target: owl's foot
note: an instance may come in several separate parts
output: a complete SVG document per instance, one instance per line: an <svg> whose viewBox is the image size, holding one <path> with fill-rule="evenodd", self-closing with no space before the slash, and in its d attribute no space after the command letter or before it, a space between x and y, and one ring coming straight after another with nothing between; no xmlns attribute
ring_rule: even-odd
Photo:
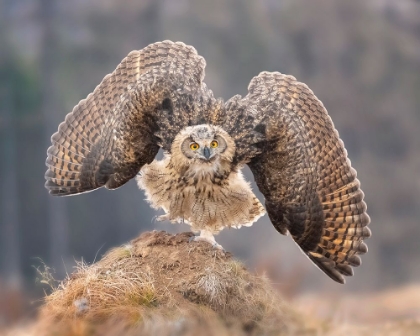
<svg viewBox="0 0 420 336"><path fill-rule="evenodd" d="M224 249L221 245L216 242L214 237L212 233L210 231L202 230L201 230L199 236L192 236L189 240L189 242L198 241L204 241L210 243L214 249L216 249L224 251Z"/></svg>

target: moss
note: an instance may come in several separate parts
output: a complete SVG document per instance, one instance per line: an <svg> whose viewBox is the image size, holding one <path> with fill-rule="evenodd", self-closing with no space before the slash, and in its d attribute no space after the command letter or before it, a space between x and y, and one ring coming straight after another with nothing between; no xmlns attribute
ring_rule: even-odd
<svg viewBox="0 0 420 336"><path fill-rule="evenodd" d="M157 297L155 289L151 286L147 286L143 288L142 287L141 291L127 293L126 295L126 299L129 304L148 307L152 307L157 305Z"/></svg>

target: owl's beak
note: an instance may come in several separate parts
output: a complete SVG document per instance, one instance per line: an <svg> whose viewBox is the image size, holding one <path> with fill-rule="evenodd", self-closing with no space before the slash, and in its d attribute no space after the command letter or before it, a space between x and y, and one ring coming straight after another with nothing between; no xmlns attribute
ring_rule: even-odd
<svg viewBox="0 0 420 336"><path fill-rule="evenodd" d="M209 160L209 159L211 155L211 151L210 150L206 145L203 150L203 154L206 159Z"/></svg>

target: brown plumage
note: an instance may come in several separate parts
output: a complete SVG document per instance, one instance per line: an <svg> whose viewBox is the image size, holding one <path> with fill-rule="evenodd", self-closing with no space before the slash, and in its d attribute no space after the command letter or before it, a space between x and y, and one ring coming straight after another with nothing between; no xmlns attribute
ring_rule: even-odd
<svg viewBox="0 0 420 336"><path fill-rule="evenodd" d="M162 161L154 161L149 165L145 165L141 170L137 180L140 188L144 189L149 202L157 209L162 208L168 213L158 219L191 224L192 231L209 231L213 234L218 232L225 227L234 227L249 226L266 212L264 208L252 192L250 186L244 179L240 171L232 168L232 163L235 152L235 144L232 138L219 126L198 125L185 128L176 136L171 147L171 154L166 156ZM197 143L201 148L209 147L213 139L217 139L217 147L213 150L215 155L207 160L200 157L199 150L192 150L188 148L191 142Z"/></svg>
<svg viewBox="0 0 420 336"><path fill-rule="evenodd" d="M205 62L192 47L178 42L163 41L130 53L111 75L106 76L99 86L68 115L52 138L52 146L48 149L46 185L52 195L71 195L89 191L105 186L110 189L118 188L139 173L138 180L139 186L144 189L152 206L165 209L166 215L160 219L188 222L194 231L201 231L201 238L216 244L212 235L227 226L250 225L265 212L239 171L244 164L248 164L265 199L266 210L275 228L282 234L289 232L305 254L322 270L334 280L344 284L344 277L354 274L351 266L361 265L359 255L368 252L363 240L370 236L369 223L364 196L343 144L325 108L306 85L298 82L294 77L276 73L263 72L251 80L246 97L235 96L226 102L215 98L203 81ZM161 161L153 161L159 147L163 148L166 157Z"/></svg>

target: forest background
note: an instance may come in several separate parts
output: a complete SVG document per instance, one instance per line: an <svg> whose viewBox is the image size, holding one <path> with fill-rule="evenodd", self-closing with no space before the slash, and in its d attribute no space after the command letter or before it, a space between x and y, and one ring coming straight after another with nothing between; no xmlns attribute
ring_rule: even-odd
<svg viewBox="0 0 420 336"><path fill-rule="evenodd" d="M261 71L278 71L292 75L309 86L326 106L345 144L366 196L373 235L368 241L369 253L363 257L363 263L344 287L334 283L315 268L290 239L277 234L266 215L250 228L225 230L216 238L229 251L246 263L251 270L267 273L280 291L290 297L304 293L349 293L359 295L416 283L420 278L420 154L420 2L407 0L338 1L332 0L265 0L261 1L241 0L151 0L135 1L91 0L1 0L0 6L0 293L6 293L11 288L22 294L24 303L43 297L43 288L36 283L36 270L40 259L53 268L58 279L71 272L76 259L91 262L111 247L125 243L142 232L155 229L173 232L188 231L190 227L152 220L158 214L144 201L145 197L133 181L115 191L101 190L71 198L52 198L44 188L45 159L50 137L68 112L96 86L131 50L140 49L153 42L169 39L193 45L207 61L205 81L217 96L227 99L236 94L246 95L248 82ZM246 177L253 182L252 174L245 169Z"/></svg>

